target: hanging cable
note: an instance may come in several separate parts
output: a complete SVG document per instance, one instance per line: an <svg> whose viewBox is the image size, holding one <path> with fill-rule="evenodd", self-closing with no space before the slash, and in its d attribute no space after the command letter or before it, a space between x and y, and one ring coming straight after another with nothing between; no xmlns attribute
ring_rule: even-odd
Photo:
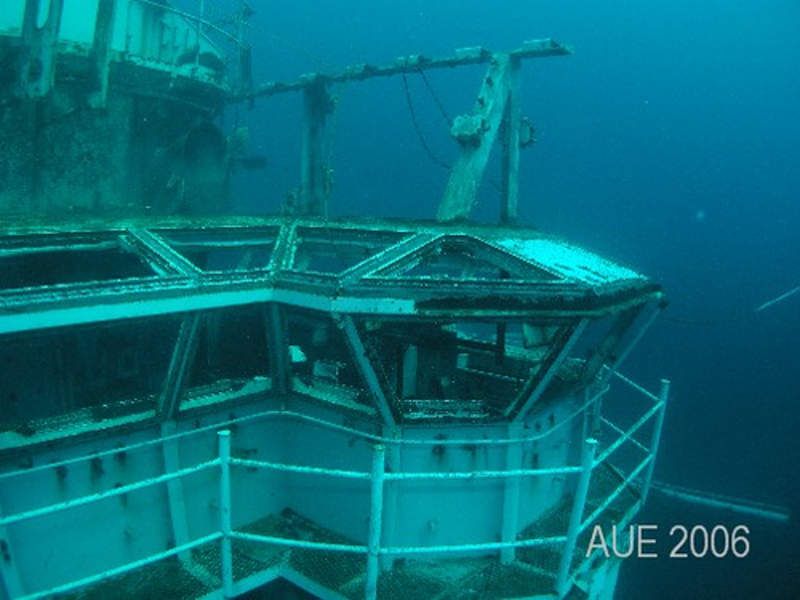
<svg viewBox="0 0 800 600"><path fill-rule="evenodd" d="M433 100L437 106L442 117L447 122L448 126L452 126L453 121L450 117L448 113L440 99L433 89L431 84L426 75L424 70L418 68L418 73L420 74L427 89Z"/></svg>
<svg viewBox="0 0 800 600"><path fill-rule="evenodd" d="M417 118L408 84L408 81L405 73L401 73L405 97L414 129L422 147L432 162L444 169L451 170L451 165L436 155L429 146L423 134ZM448 123L448 126L452 125L452 120L441 101L433 89L428 79L423 70L418 69L418 73L422 76L423 81L444 120ZM504 193L502 188L493 178L487 178L487 183L499 194Z"/></svg>
<svg viewBox="0 0 800 600"><path fill-rule="evenodd" d="M414 129L422 147L432 162L444 169L450 170L451 166L445 161L437 156L432 150L425 139L418 122L407 80L406 74L402 72L402 81L407 105Z"/></svg>

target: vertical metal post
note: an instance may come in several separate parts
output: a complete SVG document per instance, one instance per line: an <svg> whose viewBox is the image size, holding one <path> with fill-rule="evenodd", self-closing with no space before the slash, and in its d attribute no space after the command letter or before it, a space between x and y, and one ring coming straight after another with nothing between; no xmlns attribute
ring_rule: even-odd
<svg viewBox="0 0 800 600"><path fill-rule="evenodd" d="M230 459L230 450L231 446L229 430L218 431L219 445L220 471L220 527L222 535L221 546L222 582L224 598L233 598L233 574L231 534L232 530L231 521Z"/></svg>
<svg viewBox="0 0 800 600"><path fill-rule="evenodd" d="M561 558L556 583L556 588L559 598L563 598L569 589L568 583L570 568L576 545L589 488L596 450L598 443L596 438L586 438L582 447L581 460L581 471L570 516L567 537Z"/></svg>
<svg viewBox="0 0 800 600"><path fill-rule="evenodd" d="M384 544L391 544L395 542L399 511L399 498L400 492L397 482L384 490L384 497L382 515L382 539ZM388 445L387 452L387 460L384 467L391 472L402 472L402 455L401 444L397 443L402 437L402 430L398 427L386 427L384 431L384 437L390 438L396 442ZM380 556L380 561L381 570L386 571L393 567L395 560L394 555L385 554Z"/></svg>
<svg viewBox="0 0 800 600"><path fill-rule="evenodd" d="M641 489L641 500L643 506L646 501L648 496L652 481L655 465L664 419L667 402L669 396L670 384L670 380L666 379L662 379L659 395L659 399L661 403L661 408L657 413L651 440L650 451L651 460L646 469Z"/></svg>
<svg viewBox="0 0 800 600"><path fill-rule="evenodd" d="M521 482L519 477L506 475L504 482L504 497L502 523L502 534L501 541L505 543L516 541L519 518L519 511L520 489ZM521 442L508 443L506 450L506 471L513 471L521 468L523 450ZM512 547L501 548L501 562L508 565L514 561L516 549ZM522 425L518 423L510 423L508 431L509 438L519 438L522 430Z"/></svg>
<svg viewBox="0 0 800 600"><path fill-rule="evenodd" d="M601 386L597 385L590 385L585 388L588 401L588 396L594 395L596 397L584 414L584 436L585 438L598 436L601 429L603 410L603 404L604 394L599 392Z"/></svg>
<svg viewBox="0 0 800 600"><path fill-rule="evenodd" d="M268 304L265 310L265 317L267 336L270 372L272 380L272 389L281 395L281 401L284 406L286 401L285 396L289 389L290 376L289 372L288 349L286 334L285 320L280 305L274 302Z"/></svg>
<svg viewBox="0 0 800 600"><path fill-rule="evenodd" d="M331 171L328 163L330 144L330 136L329 117L335 109L335 102L329 91L326 81L318 76L304 87L304 113L302 143L301 178L301 205L293 209L300 214L326 217L328 213L327 202L331 189Z"/></svg>
<svg viewBox="0 0 800 600"><path fill-rule="evenodd" d="M379 555L382 527L383 495L385 467L385 449L383 445L378 444L374 447L371 477L371 500L368 547L365 594L366 600L374 600L377 596L377 582L379 570Z"/></svg>
<svg viewBox="0 0 800 600"><path fill-rule="evenodd" d="M504 224L515 223L517 219L518 194L520 151L520 127L521 119L519 89L519 59L512 58L510 62L509 88L508 97L504 119L504 133L502 163L502 192L500 218L500 222Z"/></svg>

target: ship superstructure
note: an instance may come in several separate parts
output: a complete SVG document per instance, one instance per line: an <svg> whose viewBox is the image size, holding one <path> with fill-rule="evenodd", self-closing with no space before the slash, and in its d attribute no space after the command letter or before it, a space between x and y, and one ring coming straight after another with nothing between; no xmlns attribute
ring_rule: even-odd
<svg viewBox="0 0 800 600"><path fill-rule="evenodd" d="M6 0L0 10L0 118L4 151L0 164L4 184L0 190L0 214L78 216L196 213L220 213L225 211L229 161L238 151L239 141L234 131L227 137L214 122L231 92L231 80L246 86L249 69L249 50L236 35L238 26L223 27L155 0L52 0L45 2ZM246 16L244 4L231 15L243 22Z"/></svg>
<svg viewBox="0 0 800 600"><path fill-rule="evenodd" d="M0 569L5 597L235 597L285 582L321 598L612 598L620 561L585 552L592 530L623 527L637 517L649 490L668 393L666 380L655 394L624 377L618 369L665 303L660 287L637 272L516 222L519 149L533 137L520 113L518 78L524 60L570 53L551 39L532 41L507 54L467 47L446 58L402 57L390 65L359 65L332 75L312 74L289 83L235 87L201 69L203 21L157 2L114 2L112 16L156 9L169 22L184 23L189 57L185 86L173 87L163 106L195 101L198 87L221 101L251 100L279 93L300 93L305 107L300 192L282 217L209 216L227 203L223 188L192 180L186 166L190 138L181 138L181 153L160 155L176 180L183 178L182 209L158 210L129 197L125 218L103 193L83 219L58 194L86 203L86 192L44 160L39 184L4 195L4 209L23 206L24 218L6 219L0 231L0 400ZM434 221L326 218L330 189L328 157L331 85L465 64L486 64L488 69L473 111L454 120L451 131L460 151ZM492 145L504 147L500 225L481 225L468 222ZM48 113L59 97L59 66L71 52L50 41L56 66L52 87L9 88L4 119L29 103ZM110 73L141 66L139 58L120 53L107 61ZM14 56L26 45L33 2L21 2L23 21ZM88 111L115 112L113 76L101 110L84 97ZM101 179L115 176L91 157L73 169L97 170ZM124 21L107 20L110 52ZM211 110L188 129L212 132ZM125 105L150 85L140 82L118 102ZM228 149L198 154L218 158L223 173ZM104 1L99 0L96 25L102 24ZM246 47L238 45L240 63L246 62ZM23 120L35 133L42 124Z"/></svg>

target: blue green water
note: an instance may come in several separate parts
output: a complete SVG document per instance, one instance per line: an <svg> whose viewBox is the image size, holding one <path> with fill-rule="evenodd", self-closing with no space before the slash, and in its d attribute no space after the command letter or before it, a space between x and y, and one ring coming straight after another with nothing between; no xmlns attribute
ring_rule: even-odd
<svg viewBox="0 0 800 600"><path fill-rule="evenodd" d="M520 220L564 236L641 270L666 285L672 305L627 364L626 372L653 387L661 375L671 377L675 396L668 413L656 477L671 482L788 505L798 514L800 486L795 475L800 453L798 439L800 295L755 314L755 307L800 283L800 79L798 75L800 3L788 0L753 2L563 2L431 0L306 0L289 3L253 3L254 81L292 79L301 72L336 69L351 63L383 63L410 52L443 56L458 47L480 45L496 50L514 49L523 40L549 36L575 47L575 56L528 61L523 68L523 112L536 123L538 144L522 153ZM335 185L331 210L336 214L432 217L447 175L426 156L412 126L401 80L393 78L335 89L340 101L335 124ZM668 529L673 524L746 523L752 528L752 551L746 559L627 561L618 588L620 598L793 598L800 589L797 525L781 526L653 499L641 520ZM238 120L249 125L254 149L269 156L268 169L238 176L238 211L272 212L280 206L285 190L298 184L300 98L286 95L239 110ZM408 78L419 125L434 153L451 162L457 151L435 100L419 77ZM432 89L450 115L468 111L484 70L477 67L429 74ZM483 189L476 217L491 221L497 213L497 191L489 184Z"/></svg>

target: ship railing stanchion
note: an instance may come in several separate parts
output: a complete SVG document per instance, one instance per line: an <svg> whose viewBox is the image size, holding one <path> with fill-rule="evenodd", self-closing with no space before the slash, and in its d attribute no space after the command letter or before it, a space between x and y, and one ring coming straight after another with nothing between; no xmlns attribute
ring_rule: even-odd
<svg viewBox="0 0 800 600"><path fill-rule="evenodd" d="M231 532L232 534L231 519L230 453L231 446L229 430L218 431L219 445L220 471L220 527L222 535L221 546L222 589L225 598L233 598L233 573Z"/></svg>
<svg viewBox="0 0 800 600"><path fill-rule="evenodd" d="M559 598L563 598L569 590L570 569L579 534L588 493L598 440L590 437L585 439L582 447L580 476L576 490L569 522L566 541L563 549L556 581L556 588Z"/></svg>
<svg viewBox="0 0 800 600"><path fill-rule="evenodd" d="M366 577L365 596L366 600L374 600L377 596L377 583L379 572L379 558L382 527L382 519L385 467L385 447L377 443L374 447L371 477L371 499Z"/></svg>
<svg viewBox="0 0 800 600"><path fill-rule="evenodd" d="M650 449L651 460L646 469L641 489L641 502L643 506L647 499L651 486L663 425L666 407L670 389L670 380L662 378L659 396L661 407L657 414L652 435Z"/></svg>
<svg viewBox="0 0 800 600"><path fill-rule="evenodd" d="M520 477L508 475L504 479L504 493L502 535L501 541L509 543L516 541L519 517L520 489L521 485ZM506 451L506 468L509 473L521 469L523 449L521 441L509 442ZM511 564L515 560L516 548L512 546L502 548L500 555L502 564ZM508 435L511 440L522 436L522 425L517 422L509 426Z"/></svg>

